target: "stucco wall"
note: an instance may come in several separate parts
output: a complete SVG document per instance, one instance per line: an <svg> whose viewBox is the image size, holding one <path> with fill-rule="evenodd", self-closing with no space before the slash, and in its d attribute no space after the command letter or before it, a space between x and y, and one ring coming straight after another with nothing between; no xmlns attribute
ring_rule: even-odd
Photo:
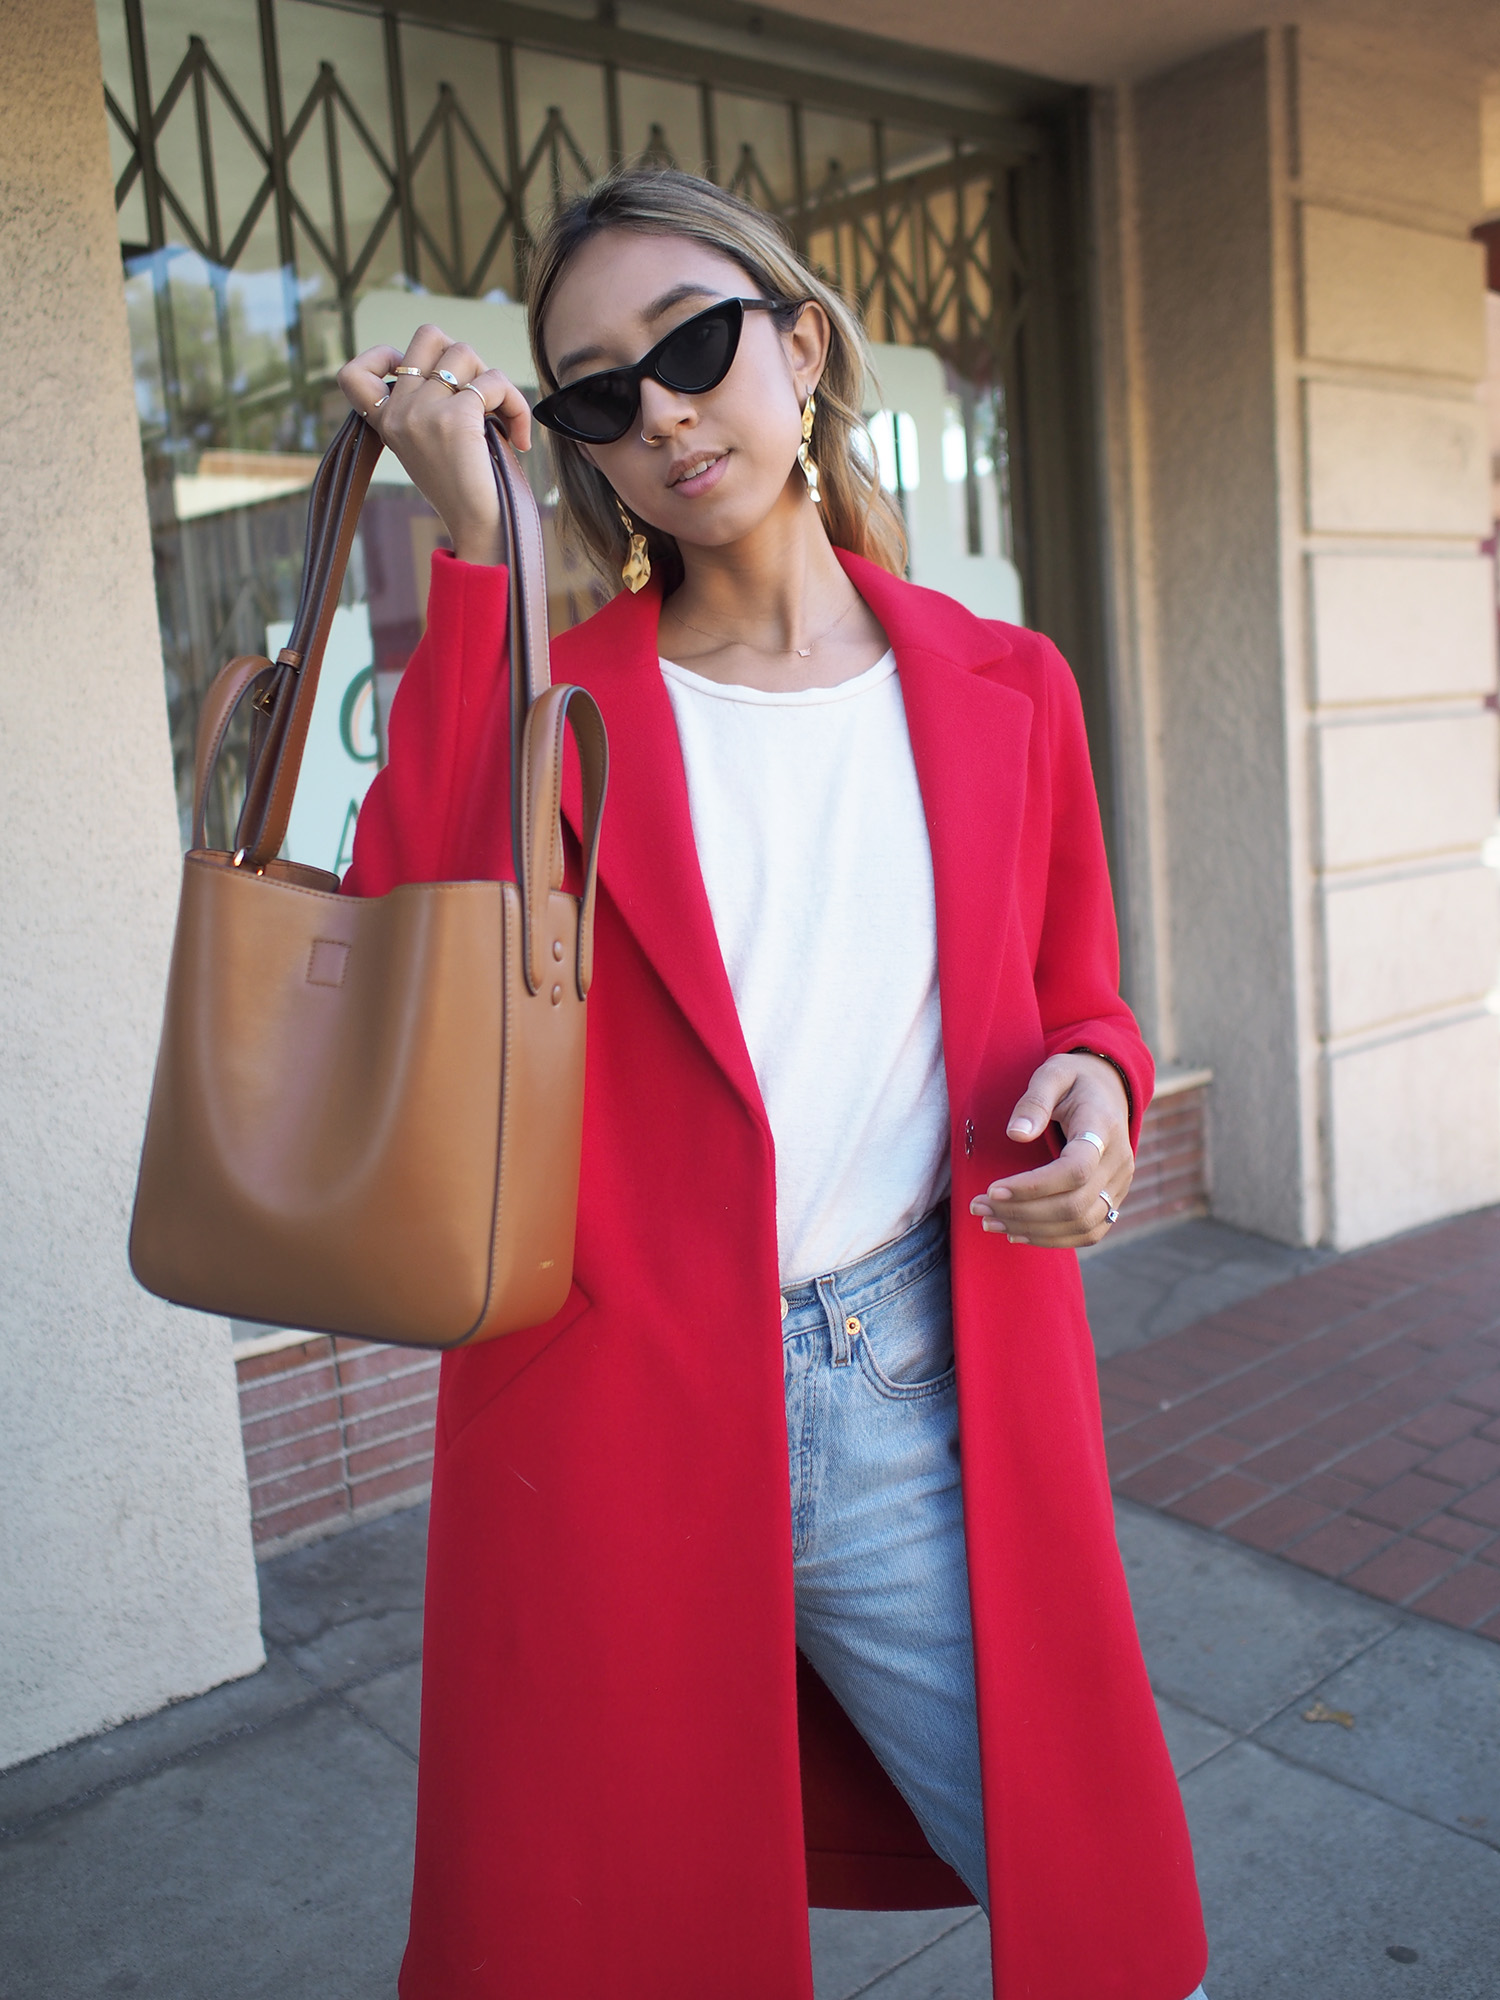
<svg viewBox="0 0 1500 2000"><path fill-rule="evenodd" d="M1154 592L1156 711L1160 745L1165 894L1157 948L1170 962L1171 1016L1162 1053L1210 1065L1214 1071L1215 1209L1230 1220L1294 1241L1316 1229L1305 1208L1308 1136L1299 1088L1299 997L1307 972L1292 912L1296 864L1281 605L1281 505L1277 476L1276 313L1266 39L1256 36L1141 86L1133 105L1138 183L1136 218L1141 314L1138 393L1145 403Z"/></svg>
<svg viewBox="0 0 1500 2000"><path fill-rule="evenodd" d="M1297 555L1306 633L1308 728L1315 774L1315 843L1310 859L1323 966L1319 1029L1329 1237L1351 1245L1500 1197L1500 1030L1485 1004L1500 952L1500 898L1478 851L1494 822L1500 783L1496 715L1484 705L1495 689L1493 566L1478 545L1491 531L1487 436L1475 388L1485 369L1483 250L1467 238L1482 205L1480 79L1445 52L1320 25L1298 31L1290 55L1297 125L1282 184L1296 224L1290 253L1301 310L1290 365L1300 450L1288 484L1288 537Z"/></svg>
<svg viewBox="0 0 1500 2000"><path fill-rule="evenodd" d="M1475 385L1483 370L1481 253L1466 235L1481 206L1479 79L1420 46L1346 29L1308 28L1256 36L1120 94L1101 128L1117 166L1105 179L1123 298L1104 332L1115 362L1114 491L1130 500L1128 536L1144 548L1147 603L1121 607L1122 717L1151 719L1155 737L1124 752L1157 773L1155 817L1138 826L1131 902L1151 912L1159 1052L1215 1069L1215 1212L1276 1237L1351 1245L1500 1197L1500 1044L1486 1002L1500 941L1495 881L1478 854L1497 807L1493 575L1477 544L1490 528L1486 449Z"/></svg>
<svg viewBox="0 0 1500 2000"><path fill-rule="evenodd" d="M255 1668L262 1660L244 1470L227 1327L156 1303L135 1287L126 1262L126 1232L180 866L145 502L108 167L94 12L87 0L10 0L0 75L0 320L10 367L0 457L0 1131L0 1766Z"/></svg>

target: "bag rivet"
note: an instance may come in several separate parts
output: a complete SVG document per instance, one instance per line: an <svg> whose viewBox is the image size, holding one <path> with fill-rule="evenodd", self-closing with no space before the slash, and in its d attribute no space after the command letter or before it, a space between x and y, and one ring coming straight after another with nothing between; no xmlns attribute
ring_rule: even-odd
<svg viewBox="0 0 1500 2000"><path fill-rule="evenodd" d="M560 1005L562 997L562 986L559 984L553 986L551 997L553 1006Z"/></svg>
<svg viewBox="0 0 1500 2000"><path fill-rule="evenodd" d="M552 954L555 961L561 962L564 955L564 945L561 939L554 939L552 946Z"/></svg>

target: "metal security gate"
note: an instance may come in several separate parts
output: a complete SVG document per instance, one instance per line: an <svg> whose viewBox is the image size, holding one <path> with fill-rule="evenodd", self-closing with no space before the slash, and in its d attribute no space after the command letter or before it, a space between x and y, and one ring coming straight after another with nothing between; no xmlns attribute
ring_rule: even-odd
<svg viewBox="0 0 1500 2000"><path fill-rule="evenodd" d="M354 307L365 292L393 287L473 298L515 299L535 226L557 200L615 159L652 157L706 173L783 218L804 251L859 303L873 338L933 349L951 390L963 535L971 552L1013 554L1025 582L1029 618L1056 636L1076 665L1096 730L1102 723L1080 209L1082 134L1075 96L1062 88L720 0L683 0L636 11L602 0L595 15L493 0L418 0L398 13L296 0L98 0L107 105L157 560L159 601L181 798L200 692L226 656L263 647L265 626L290 614L309 466L343 414L333 376L354 347ZM348 591L366 588L356 562Z"/></svg>

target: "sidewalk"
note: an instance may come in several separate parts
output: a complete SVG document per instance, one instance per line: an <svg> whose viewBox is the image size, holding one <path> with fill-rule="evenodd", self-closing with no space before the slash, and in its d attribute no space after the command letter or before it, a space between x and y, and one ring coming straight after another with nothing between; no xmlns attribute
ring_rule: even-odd
<svg viewBox="0 0 1500 2000"><path fill-rule="evenodd" d="M0 2000L83 2000L128 1994L180 2000L390 2000L404 1935L414 1792L424 1511L416 1508L275 1559L261 1570L269 1664L259 1675L0 1775ZM1500 1647L1136 1502L1121 1500L1118 1523L1149 1666L1192 1823L1213 1948L1211 2000L1494 2000L1500 1980ZM1163 1352L1203 1315L1245 1310L1284 1328L1289 1304L1358 1260L1287 1251L1195 1221L1091 1256L1084 1269L1105 1370ZM988 2000L985 1924L976 1913L812 1913L818 2000ZM1386 1262L1389 1282L1410 1293L1410 1265Z"/></svg>

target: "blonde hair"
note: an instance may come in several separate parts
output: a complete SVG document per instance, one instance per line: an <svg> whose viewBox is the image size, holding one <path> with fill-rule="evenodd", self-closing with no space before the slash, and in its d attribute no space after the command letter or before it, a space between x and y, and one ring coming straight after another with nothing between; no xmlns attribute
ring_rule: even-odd
<svg viewBox="0 0 1500 2000"><path fill-rule="evenodd" d="M546 359L543 337L547 304L575 252L595 236L610 230L687 237L729 256L744 268L760 296L776 300L783 310L772 316L784 332L793 325L802 302L816 302L827 316L831 341L817 392L812 453L819 467L823 525L833 543L901 575L906 565L906 536L900 512L883 489L861 408L869 365L865 329L845 298L806 267L780 221L707 180L670 167L621 166L557 209L530 251L526 274L528 328L538 379L548 391L558 386ZM553 432L550 436L564 527L608 584L615 586L629 546L612 487L575 442ZM642 521L653 567L669 591L682 579L683 565L675 538Z"/></svg>

